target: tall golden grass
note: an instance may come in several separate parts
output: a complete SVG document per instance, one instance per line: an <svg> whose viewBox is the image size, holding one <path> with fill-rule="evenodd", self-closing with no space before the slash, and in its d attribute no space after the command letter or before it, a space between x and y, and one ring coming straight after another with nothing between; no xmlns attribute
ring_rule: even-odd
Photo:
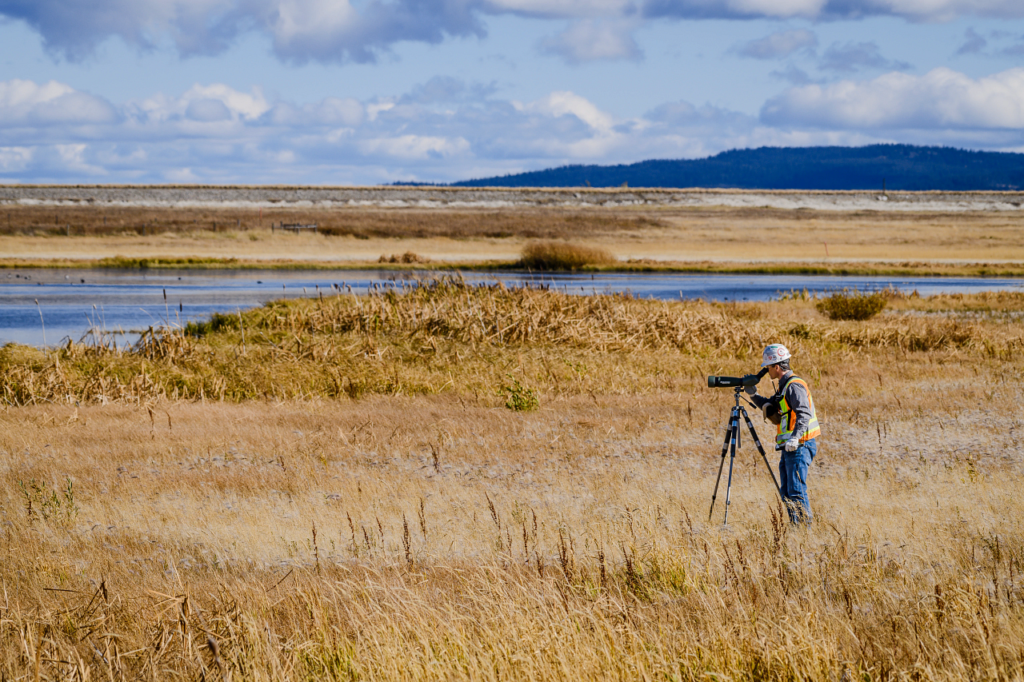
<svg viewBox="0 0 1024 682"><path fill-rule="evenodd" d="M671 303L494 288L474 289L448 280L417 290L279 304L145 340L133 351L73 346L44 353L8 345L1 355L6 387L16 375L23 386L0 415L0 675L12 679L707 679L1018 679L1024 674L1021 497L1019 302L1012 297L893 300L887 313L865 323L827 321L805 300L747 304ZM732 393L705 388L704 373L741 373L755 366L763 336L790 344L796 369L811 382L823 427L822 446L809 478L816 523L808 530L786 526L766 473L746 440L737 461L729 530L706 516ZM224 386L247 386L258 363L283 389L269 400L227 391L171 400L169 377L225 372ZM398 390L333 395L312 377L335 366L396 378ZM540 407L527 413L506 410L500 390L510 376L538 393ZM442 375L432 392L413 388Z"/></svg>
<svg viewBox="0 0 1024 682"><path fill-rule="evenodd" d="M163 399L241 400L270 398L359 397L368 394L419 395L453 391L487 402L510 371L516 371L538 389L572 395L592 392L631 393L681 389L717 367L756 357L765 344L778 340L796 348L820 367L872 348L888 352L938 351L982 358L1008 358L1020 353L1024 336L1013 318L999 319L897 315L864 322L836 322L822 318L807 300L743 305L638 300L628 296L577 296L553 290L472 286L448 278L401 290L377 288L368 297L344 293L310 300L280 301L237 315L216 315L207 323L147 332L133 348L69 342L48 353L14 345L0 350L3 401L11 405Z"/></svg>
<svg viewBox="0 0 1024 682"><path fill-rule="evenodd" d="M616 258L607 250L602 248L572 243L556 241L529 242L523 249L522 257L518 265L529 269L544 271L576 270L589 266L608 265L616 262Z"/></svg>

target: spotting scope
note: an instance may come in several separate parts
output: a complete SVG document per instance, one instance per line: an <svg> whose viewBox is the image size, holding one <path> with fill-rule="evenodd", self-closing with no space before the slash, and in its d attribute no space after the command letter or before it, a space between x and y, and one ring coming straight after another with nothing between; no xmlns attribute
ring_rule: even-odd
<svg viewBox="0 0 1024 682"><path fill-rule="evenodd" d="M741 388L757 385L762 377L768 372L768 368L766 367L756 374L749 374L742 377L718 376L708 376L708 387L715 388L719 388L723 387L730 388Z"/></svg>

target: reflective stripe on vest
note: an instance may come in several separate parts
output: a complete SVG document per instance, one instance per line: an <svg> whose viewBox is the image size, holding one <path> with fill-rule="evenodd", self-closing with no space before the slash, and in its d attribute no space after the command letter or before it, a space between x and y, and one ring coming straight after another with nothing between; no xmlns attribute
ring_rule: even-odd
<svg viewBox="0 0 1024 682"><path fill-rule="evenodd" d="M797 413L789 408L786 399L786 393L790 385L795 382L803 386L807 394L811 415L806 431L799 441L802 444L820 435L820 428L809 387L804 380L794 376L789 379L780 391L781 397L779 404L780 415L782 419L778 427L776 440L777 444L783 444L790 439L796 426L797 418Z"/></svg>

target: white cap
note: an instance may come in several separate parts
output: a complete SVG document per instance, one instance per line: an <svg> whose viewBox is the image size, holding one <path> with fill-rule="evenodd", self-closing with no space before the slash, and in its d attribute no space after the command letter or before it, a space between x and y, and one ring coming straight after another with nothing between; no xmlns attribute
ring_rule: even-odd
<svg viewBox="0 0 1024 682"><path fill-rule="evenodd" d="M761 368L777 364L791 358L791 353L783 344L771 344L764 349L763 354L763 360Z"/></svg>

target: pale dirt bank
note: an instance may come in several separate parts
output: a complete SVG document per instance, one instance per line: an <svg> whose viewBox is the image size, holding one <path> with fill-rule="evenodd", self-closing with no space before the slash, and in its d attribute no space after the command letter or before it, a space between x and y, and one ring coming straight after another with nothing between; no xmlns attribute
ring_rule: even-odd
<svg viewBox="0 0 1024 682"><path fill-rule="evenodd" d="M891 192L884 194L874 191L759 191L703 189L581 188L527 188L367 187L228 186L162 185L158 186L48 185L0 185L0 205L67 205L88 204L113 206L259 208L292 206L345 207L491 208L561 206L617 206L734 207L852 211L1018 211L1024 204L1024 192Z"/></svg>

